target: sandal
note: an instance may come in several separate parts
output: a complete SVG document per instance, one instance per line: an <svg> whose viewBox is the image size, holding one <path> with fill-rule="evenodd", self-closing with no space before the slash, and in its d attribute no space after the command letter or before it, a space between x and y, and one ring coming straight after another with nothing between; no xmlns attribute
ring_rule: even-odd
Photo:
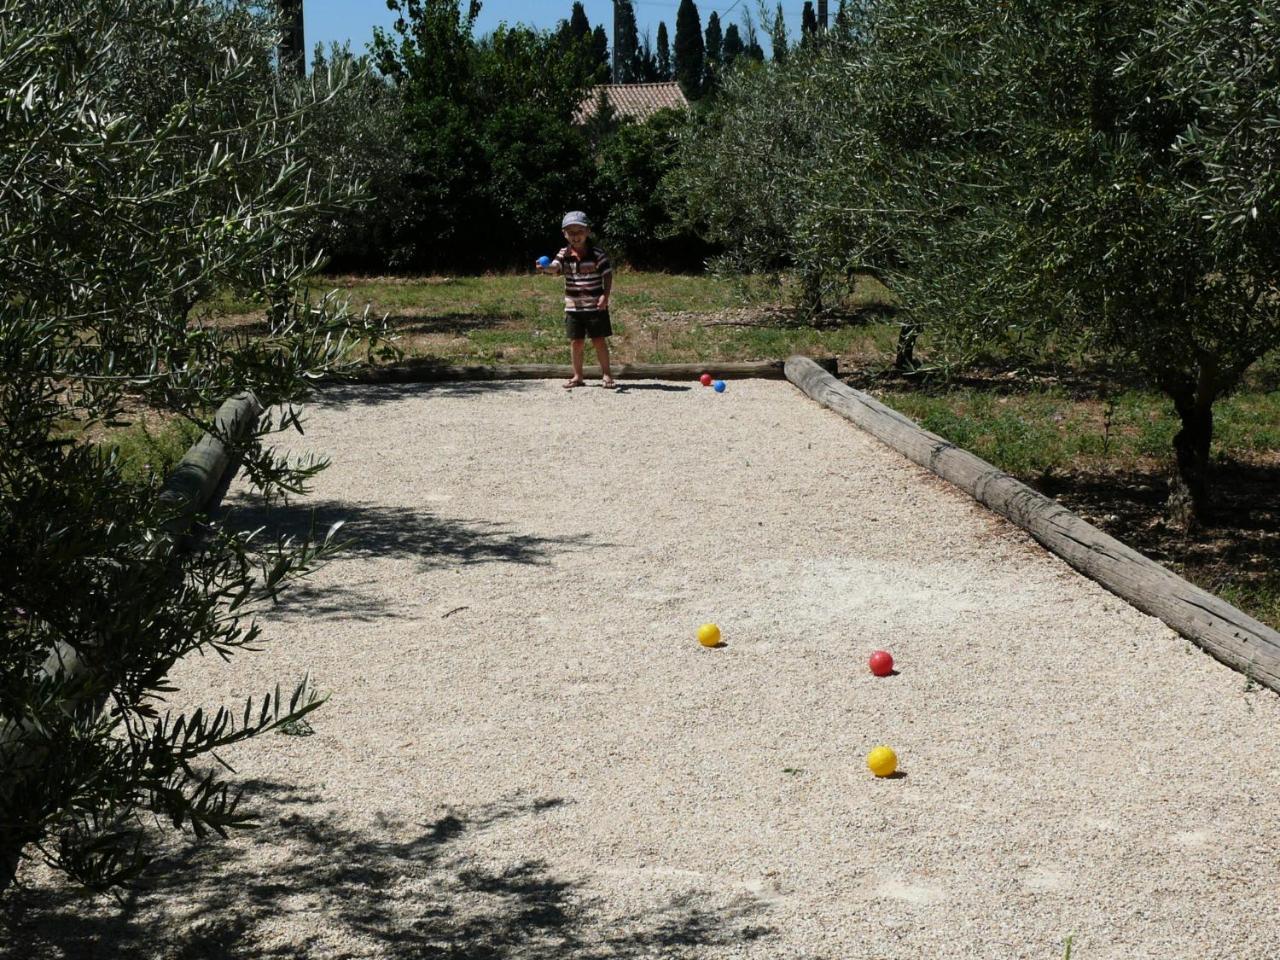
<svg viewBox="0 0 1280 960"><path fill-rule="evenodd" d="M616 389L617 384L613 377L609 375L605 375L602 379L601 386L607 389Z"/></svg>
<svg viewBox="0 0 1280 960"><path fill-rule="evenodd" d="M585 380L579 377L573 376L562 385L566 389L585 386Z"/></svg>

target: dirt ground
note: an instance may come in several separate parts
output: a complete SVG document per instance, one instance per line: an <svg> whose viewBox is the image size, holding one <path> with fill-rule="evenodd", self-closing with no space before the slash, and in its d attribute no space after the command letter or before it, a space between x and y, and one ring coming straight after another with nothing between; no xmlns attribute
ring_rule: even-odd
<svg viewBox="0 0 1280 960"><path fill-rule="evenodd" d="M1280 702L1047 554L1026 536L781 382L735 381L724 394L685 384L634 382L618 392L537 382L330 389L291 448L333 457L310 498L270 511L233 490L233 523L289 533L345 518L351 548L266 618L269 647L226 664L208 657L180 667L181 703L227 703L309 674L330 699L298 736L272 735L229 754L263 826L228 843L170 843L148 884L118 901L84 901L32 868L12 957L565 958L806 958L830 960L1061 958L1069 936L1075 960L1271 960L1280 938ZM864 759L880 743L898 751L901 775L877 780ZM876 679L865 664L877 647L893 652L899 673ZM707 620L722 627L725 647L702 649L694 633Z"/></svg>

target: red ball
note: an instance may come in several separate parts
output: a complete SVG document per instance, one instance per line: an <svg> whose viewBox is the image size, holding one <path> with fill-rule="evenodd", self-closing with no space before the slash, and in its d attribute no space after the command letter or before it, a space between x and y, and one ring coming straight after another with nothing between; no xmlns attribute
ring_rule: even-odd
<svg viewBox="0 0 1280 960"><path fill-rule="evenodd" d="M869 660L870 672L879 677L889 676L893 672L894 664L893 657L887 651L879 650L873 653Z"/></svg>
<svg viewBox="0 0 1280 960"><path fill-rule="evenodd" d="M704 386L710 386L713 379L709 373L704 373L699 377L699 382Z"/></svg>

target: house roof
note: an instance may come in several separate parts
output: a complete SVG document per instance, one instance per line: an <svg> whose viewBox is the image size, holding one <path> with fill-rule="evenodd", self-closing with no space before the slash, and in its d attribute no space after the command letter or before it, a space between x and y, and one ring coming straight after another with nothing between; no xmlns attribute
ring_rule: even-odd
<svg viewBox="0 0 1280 960"><path fill-rule="evenodd" d="M574 123L584 123L595 112L601 90L605 93L608 102L618 116L642 120L664 108L687 109L689 104L677 81L655 83L611 84L593 86L575 113Z"/></svg>

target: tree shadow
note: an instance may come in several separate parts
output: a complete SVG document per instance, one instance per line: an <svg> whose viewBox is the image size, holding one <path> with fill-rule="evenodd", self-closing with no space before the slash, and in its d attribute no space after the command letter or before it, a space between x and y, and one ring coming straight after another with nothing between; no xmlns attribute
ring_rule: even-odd
<svg viewBox="0 0 1280 960"><path fill-rule="evenodd" d="M272 540L287 536L300 540L318 538L339 520L344 524L335 536L345 557L368 558L406 557L418 559L424 568L495 563L529 565L546 564L555 553L607 545L587 535L545 537L521 533L501 523L448 518L436 515L423 508L364 504L333 500L296 502L279 505L242 495L228 499L224 509L225 524L230 531L262 530L262 535Z"/></svg>
<svg viewBox="0 0 1280 960"><path fill-rule="evenodd" d="M1227 585L1246 592L1280 593L1280 502L1274 494L1280 486L1280 465L1218 461L1211 466L1211 507L1202 527L1189 533L1165 522L1168 476L1155 472L1075 473L1044 476L1033 485L1104 531L1152 559L1165 564L1212 593Z"/></svg>
<svg viewBox="0 0 1280 960"><path fill-rule="evenodd" d="M834 330L849 327L863 327L888 320L898 312L892 304L867 303L856 305L832 305L816 311L781 304L723 309L711 312L657 311L647 319L655 322L696 323L701 326L793 330Z"/></svg>
<svg viewBox="0 0 1280 960"><path fill-rule="evenodd" d="M843 381L857 390L887 390L941 397L957 389L973 389L999 396L1025 394L1052 389L1061 391L1072 400L1104 400L1130 389L1150 389L1150 384L1137 373L1100 364L1058 364L1026 358L1004 358L997 361L975 362L964 370L947 374L929 370L899 370L887 361L843 369L841 376Z"/></svg>
<svg viewBox="0 0 1280 960"><path fill-rule="evenodd" d="M470 331L494 329L513 322L525 320L527 316L519 311L483 312L457 312L432 314L406 311L388 313L388 325L398 334L444 334L463 335Z"/></svg>
<svg viewBox="0 0 1280 960"><path fill-rule="evenodd" d="M311 620L333 620L367 622L384 621L389 619L418 617L417 611L405 611L401 606L364 588L373 581L339 584L335 583L319 586L306 581L292 584L278 596L272 606L273 612L284 615L297 614Z"/></svg>
<svg viewBox="0 0 1280 960"><path fill-rule="evenodd" d="M750 898L708 909L691 893L638 913L614 908L584 888L584 878L559 875L542 859L524 858L499 866L472 853L467 840L498 823L531 827L538 817L565 804L562 799L515 796L412 825L377 817L369 827L356 827L336 814L316 809L323 797L276 782L250 781L246 791L271 817L243 843L184 842L172 837L138 886L113 901L91 900L61 884L18 891L11 906L10 943L4 956L17 959L139 957L180 960L309 960L320 957L450 958L454 960L596 960L696 954L701 947L738 945L768 936L773 930L752 920L761 906ZM600 922L601 911L622 914Z"/></svg>
<svg viewBox="0 0 1280 960"><path fill-rule="evenodd" d="M432 313L422 310L402 309L386 313L387 327L398 334L444 334L463 335L470 331L494 329L509 323L526 319L526 314L517 311ZM216 325L247 337L261 337L270 333L270 325L265 315L237 315L215 319ZM381 311L373 310L374 315L380 315Z"/></svg>
<svg viewBox="0 0 1280 960"><path fill-rule="evenodd" d="M620 394L636 391L683 392L691 391L693 387L665 383L647 382L636 383L624 381L617 381L616 392Z"/></svg>
<svg viewBox="0 0 1280 960"><path fill-rule="evenodd" d="M316 392L315 402L328 408L340 409L362 406L372 406L419 397L428 398L465 398L494 393L522 393L538 388L541 382L534 380L488 380L481 378L470 380L432 380L429 370L424 381L392 382L377 382L356 380L324 381Z"/></svg>

